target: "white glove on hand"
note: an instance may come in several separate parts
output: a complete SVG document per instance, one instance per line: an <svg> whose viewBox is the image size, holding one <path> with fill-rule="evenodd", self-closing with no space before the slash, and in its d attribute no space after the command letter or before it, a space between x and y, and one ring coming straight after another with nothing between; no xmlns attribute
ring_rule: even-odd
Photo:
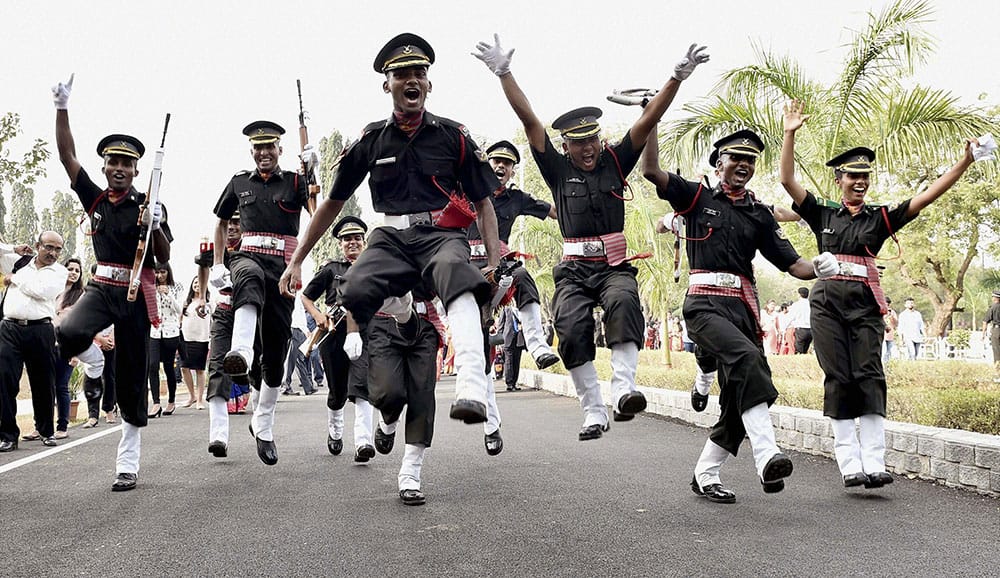
<svg viewBox="0 0 1000 578"><path fill-rule="evenodd" d="M344 350L350 360L356 360L361 357L363 347L362 340L358 332L351 332L346 335L343 347Z"/></svg>
<svg viewBox="0 0 1000 578"><path fill-rule="evenodd" d="M825 279L833 276L839 273L839 265L837 260L831 252L825 252L813 258L812 262L814 267L814 271L818 279Z"/></svg>
<svg viewBox="0 0 1000 578"><path fill-rule="evenodd" d="M152 208L152 216L150 230L154 231L160 229L162 221L163 215L163 210L162 205L158 200Z"/></svg>
<svg viewBox="0 0 1000 578"><path fill-rule="evenodd" d="M212 266L209 272L209 284L218 291L220 291L233 288L232 287L230 272L225 265L220 263Z"/></svg>
<svg viewBox="0 0 1000 578"><path fill-rule="evenodd" d="M66 83L58 83L56 86L52 87L53 100L56 110L66 110L68 107L68 102L75 74L74 72Z"/></svg>
<svg viewBox="0 0 1000 578"><path fill-rule="evenodd" d="M476 47L480 53L472 53L472 55L484 62L491 71L498 76L504 76L510 72L510 65L514 49L504 52L502 48L498 34L494 33L494 38L495 44L491 45L485 42L479 42Z"/></svg>
<svg viewBox="0 0 1000 578"><path fill-rule="evenodd" d="M305 168L306 173L312 173L319 165L320 161L318 153L312 144L307 144L299 155L299 157Z"/></svg>
<svg viewBox="0 0 1000 578"><path fill-rule="evenodd" d="M705 46L699 46L696 44L691 44L685 57L676 64L672 78L682 82L687 79L698 65L706 62L711 58L708 54L704 52L708 48Z"/></svg>

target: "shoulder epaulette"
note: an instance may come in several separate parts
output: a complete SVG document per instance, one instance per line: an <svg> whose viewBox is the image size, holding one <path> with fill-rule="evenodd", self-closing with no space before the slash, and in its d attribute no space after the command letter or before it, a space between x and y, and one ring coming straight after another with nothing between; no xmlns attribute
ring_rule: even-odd
<svg viewBox="0 0 1000 578"><path fill-rule="evenodd" d="M246 176L252 173L252 171L248 170L242 170L233 175L234 179L236 177Z"/></svg>
<svg viewBox="0 0 1000 578"><path fill-rule="evenodd" d="M819 206L827 207L832 208L841 208L842 204L838 202L822 197L816 197L816 201Z"/></svg>
<svg viewBox="0 0 1000 578"><path fill-rule="evenodd" d="M376 121L370 123L363 128L362 132L362 136L367 133L376 130L382 129L387 125L388 121L386 118L382 120Z"/></svg>

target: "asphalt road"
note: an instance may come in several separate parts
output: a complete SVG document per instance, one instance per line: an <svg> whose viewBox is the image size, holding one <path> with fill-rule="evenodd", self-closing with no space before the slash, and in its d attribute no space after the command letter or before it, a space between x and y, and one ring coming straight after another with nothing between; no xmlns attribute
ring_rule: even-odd
<svg viewBox="0 0 1000 578"><path fill-rule="evenodd" d="M505 451L495 458L485 455L481 426L467 426L446 418L454 382L439 383L437 432L423 468L424 507L403 507L397 496L396 477L402 453L402 430L393 453L356 466L350 436L342 456L332 457L325 448L325 394L280 400L275 434L281 461L271 468L260 463L246 426L249 416L233 416L229 458L220 460L207 454L208 411L184 410L155 420L144 430L139 488L127 493L110 492L118 433L104 424L94 430L73 429L71 441L45 453L39 442L24 442L18 451L0 455L1 576L217 575L618 576L997 575L1000 571L1000 500L904 478L881 490L844 490L832 460L791 452L796 469L782 494L764 495L756 479L748 446L722 470L725 483L739 495L736 505L712 504L694 495L687 484L708 431L646 415L614 427L602 440L578 442L581 412L575 400L534 391L498 394L504 418ZM41 459L10 469L12 463L41 454ZM353 412L348 410L347 432L351 432Z"/></svg>

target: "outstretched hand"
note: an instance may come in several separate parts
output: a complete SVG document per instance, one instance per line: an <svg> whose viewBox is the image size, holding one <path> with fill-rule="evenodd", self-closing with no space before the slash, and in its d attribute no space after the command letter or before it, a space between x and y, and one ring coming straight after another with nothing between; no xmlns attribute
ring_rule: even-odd
<svg viewBox="0 0 1000 578"><path fill-rule="evenodd" d="M301 276L301 266L291 262L286 268L279 280L278 286L282 295L289 298L294 298L297 291L302 287Z"/></svg>
<svg viewBox="0 0 1000 578"><path fill-rule="evenodd" d="M513 48L505 53L501 45L499 35L495 32L494 37L495 44L491 45L485 42L479 42L476 46L478 53L473 52L472 55L484 62L491 71L498 76L504 76L510 72L510 65L514 51Z"/></svg>
<svg viewBox="0 0 1000 578"><path fill-rule="evenodd" d="M55 86L52 86L53 100L56 110L66 110L68 107L68 102L72 87L75 75L75 72L66 83L59 83Z"/></svg>
<svg viewBox="0 0 1000 578"><path fill-rule="evenodd" d="M803 115L804 103L801 101L793 100L784 104L784 116L783 123L784 131L789 132L795 132L804 125L811 115Z"/></svg>
<svg viewBox="0 0 1000 578"><path fill-rule="evenodd" d="M676 64L672 78L682 82L687 79L698 65L702 64L709 61L710 55L706 53L707 46L699 46L695 43L690 45L685 57Z"/></svg>

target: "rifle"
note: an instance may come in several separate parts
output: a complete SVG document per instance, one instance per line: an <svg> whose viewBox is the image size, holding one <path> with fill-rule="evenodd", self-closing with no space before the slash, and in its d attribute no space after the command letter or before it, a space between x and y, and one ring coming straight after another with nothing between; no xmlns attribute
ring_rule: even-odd
<svg viewBox="0 0 1000 578"><path fill-rule="evenodd" d="M315 213L317 205L317 198L320 191L320 187L316 178L315 171L306 169L303 165L303 170L307 179L308 189L307 210L311 216ZM298 78L296 81L297 85L299 105L299 130L300 150L304 150L309 143L308 130L306 124L306 115L303 106L302 99L301 82Z"/></svg>
<svg viewBox="0 0 1000 578"><path fill-rule="evenodd" d="M130 276L127 298L128 302L135 302L141 283L140 276L144 260L150 244L151 232L150 227L143 224L144 215L150 208L151 203L155 207L159 197L159 191L164 152L165 139L171 115L167 112L160 146L155 154L153 167L150 177L150 182L144 203L140 206L139 219L140 233L135 258Z"/></svg>
<svg viewBox="0 0 1000 578"><path fill-rule="evenodd" d="M345 308L341 306L336 306L331 308L327 313L328 320L327 329L317 325L306 341L299 348L305 357L309 357L312 351L322 343L330 334L334 332L337 325L345 318L347 313Z"/></svg>

